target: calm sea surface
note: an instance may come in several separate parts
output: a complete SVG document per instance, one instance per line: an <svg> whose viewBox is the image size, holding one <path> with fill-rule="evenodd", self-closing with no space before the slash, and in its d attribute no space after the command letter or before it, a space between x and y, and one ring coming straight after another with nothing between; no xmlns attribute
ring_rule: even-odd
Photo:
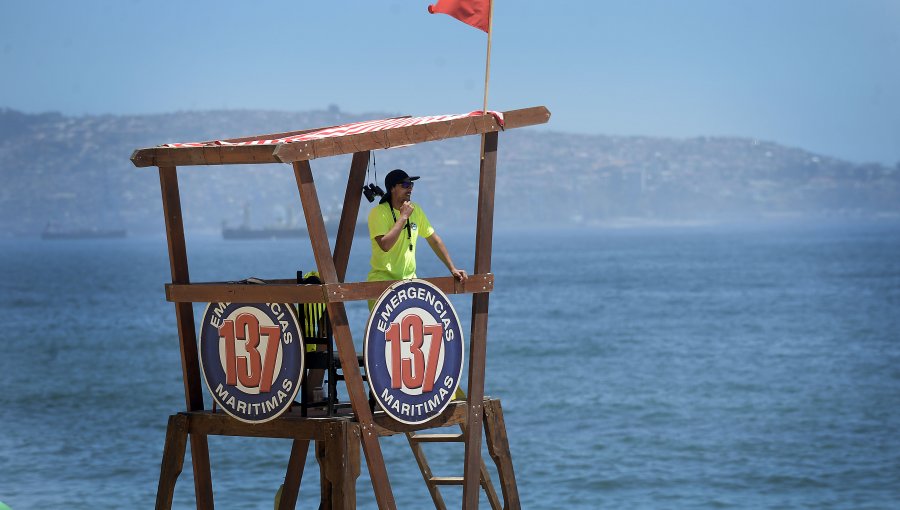
<svg viewBox="0 0 900 510"><path fill-rule="evenodd" d="M900 509L900 226L664 229L499 233L495 237L496 290L491 298L486 392L502 399L523 508L557 509L725 508ZM5 332L0 359L3 389L0 393L0 499L14 509L152 508L154 501L167 417L184 406L173 305L164 300L163 284L170 279L164 238L113 241L0 240L0 304ZM210 437L216 505L224 509L270 508L289 456L289 441ZM301 242L229 242L188 234L192 281L292 277L296 270L314 268L308 244ZM403 436L381 441L399 508L427 508L431 501ZM462 474L462 445L428 445L429 459L437 475ZM444 236L459 265L472 266L473 241L469 234ZM317 508L317 466L309 462L299 508ZM195 501L189 463L176 486L175 507L191 508ZM368 246L357 238L348 279L362 280L367 270ZM365 304L353 304L348 311L358 346L366 316ZM360 508L376 508L365 468L357 486ZM444 274L425 248L419 255L421 276ZM453 296L462 322L470 323L470 299ZM444 497L456 507L462 490L447 487Z"/></svg>

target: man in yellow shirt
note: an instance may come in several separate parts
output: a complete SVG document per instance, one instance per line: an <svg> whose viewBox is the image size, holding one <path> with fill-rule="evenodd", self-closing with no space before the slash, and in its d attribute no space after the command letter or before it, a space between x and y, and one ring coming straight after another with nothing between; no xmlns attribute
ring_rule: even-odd
<svg viewBox="0 0 900 510"><path fill-rule="evenodd" d="M463 281L467 279L467 273L455 266L445 245L432 226L421 207L411 201L411 196L417 175L412 177L400 169L394 169L385 178L385 186L386 192L378 206L374 207L367 218L372 250L371 268L366 281L402 280L416 277L416 247L420 237L424 237L434 252L456 279Z"/></svg>

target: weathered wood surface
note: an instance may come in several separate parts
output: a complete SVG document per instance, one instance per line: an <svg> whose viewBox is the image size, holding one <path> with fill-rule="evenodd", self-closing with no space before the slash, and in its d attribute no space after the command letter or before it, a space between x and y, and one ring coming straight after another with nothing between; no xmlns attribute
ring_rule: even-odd
<svg viewBox="0 0 900 510"><path fill-rule="evenodd" d="M504 510L520 510L521 506L517 486L501 404L500 400L485 399L484 404L484 427L488 451L494 462L498 472L504 503Z"/></svg>
<svg viewBox="0 0 900 510"><path fill-rule="evenodd" d="M500 127L492 116L482 116L388 129L381 131L301 142L248 146L158 147L139 149L132 154L131 160L136 167L276 163L287 163L343 154L354 153L451 138L500 131ZM503 112L506 130L549 122L550 112L546 107L540 106ZM264 139L263 135L235 140L247 140ZM308 132L326 128L302 130Z"/></svg>
<svg viewBox="0 0 900 510"><path fill-rule="evenodd" d="M376 426L376 430L379 436L389 436L397 434L413 432L461 424L465 422L467 413L467 401L452 401L443 412L425 423L416 425L410 424L405 424L395 420L385 413L381 411L376 412L374 416L374 421Z"/></svg>
<svg viewBox="0 0 900 510"><path fill-rule="evenodd" d="M280 280L270 280L266 285L227 283L166 284L166 300L174 302L200 302L293 303L344 302L374 299L380 296L395 281L338 283L317 285L304 285L296 284L295 280ZM473 274L464 282L460 282L451 276L445 277L423 278L448 294L486 293L494 290L494 274Z"/></svg>
<svg viewBox="0 0 900 510"><path fill-rule="evenodd" d="M256 146L215 146L193 147L159 147L140 149L133 152L131 160L136 167L162 166L185 166L208 165L247 164L279 163L283 162L273 155L275 145L258 145Z"/></svg>
<svg viewBox="0 0 900 510"><path fill-rule="evenodd" d="M169 417L162 460L155 509L160 510L169 510L172 506L175 485L183 467L187 437L187 417L183 415L173 415Z"/></svg>
<svg viewBox="0 0 900 510"><path fill-rule="evenodd" d="M338 282L343 282L345 278L355 231L362 193L362 188L365 183L366 171L370 157L370 151L355 153L352 158L345 194L335 245L333 257Z"/></svg>
<svg viewBox="0 0 900 510"><path fill-rule="evenodd" d="M327 481L330 489L329 497L331 504L325 507L334 510L350 510L356 508L356 481L360 473L360 447L361 441L359 424L347 421L329 423L328 430L324 443L325 454L321 464L322 473Z"/></svg>
<svg viewBox="0 0 900 510"><path fill-rule="evenodd" d="M295 509L305 465L305 461L309 450L310 440L305 440L295 439L293 442L288 465L286 472L281 495L278 506L279 510L293 510Z"/></svg>
<svg viewBox="0 0 900 510"><path fill-rule="evenodd" d="M326 301L325 285L299 285L294 279L291 283L269 284L264 285L228 283L195 283L186 285L172 284L166 284L166 300L176 302L203 302L207 303L218 302L253 303L317 303Z"/></svg>
<svg viewBox="0 0 900 510"><path fill-rule="evenodd" d="M395 283L395 281L384 281L380 282L361 282L338 284L326 284L326 294L328 302L339 302L365 300L378 298L389 286ZM435 285L446 294L487 293L493 290L494 278L492 274L473 274L463 283L451 276L445 277L425 278L423 279Z"/></svg>
<svg viewBox="0 0 900 510"><path fill-rule="evenodd" d="M385 510L397 509L372 417L372 413L368 406L368 402L346 313L345 305L341 302L328 302L327 311L332 324L333 335L343 370L347 391L355 415L360 425L360 435L374 492L379 509ZM307 161L298 161L293 166L315 260L322 281L328 284L339 283L328 240L311 169Z"/></svg>
<svg viewBox="0 0 900 510"><path fill-rule="evenodd" d="M177 284L189 284L190 282L176 167L160 167L159 171L163 211L165 220L170 266L172 281ZM204 406L192 304L188 303L176 303L176 321L178 330L183 378L187 410L192 411L202 410ZM197 505L199 509L210 509L214 507L207 438L198 434L191 434L190 439Z"/></svg>
<svg viewBox="0 0 900 510"><path fill-rule="evenodd" d="M466 423L468 431L465 450L463 509L477 509L479 501L479 486L481 458L484 382L486 359L486 341L487 337L489 293L473 294L472 319L472 328L470 336L468 385L467 386L469 405ZM498 136L497 133L484 134L484 156L481 162L475 246L475 273L491 273L491 262Z"/></svg>
<svg viewBox="0 0 900 510"><path fill-rule="evenodd" d="M418 465L424 481L433 501L436 510L446 510L446 505L443 499L440 491L436 484L432 483L434 475L429 464L423 448L420 444L421 440L414 437L414 434L411 433L406 435L414 457Z"/></svg>
<svg viewBox="0 0 900 510"><path fill-rule="evenodd" d="M421 443L443 443L452 442L461 443L465 441L465 423L459 423L461 432L453 434L427 434L407 433L406 436L427 487L437 510L445 510L446 506L436 481L440 477L435 477L428 462ZM483 460L481 464L480 475L481 486L486 494L492 510L501 510L501 505L486 465ZM464 481L464 477L453 478L461 485Z"/></svg>
<svg viewBox="0 0 900 510"><path fill-rule="evenodd" d="M300 417L299 412L293 413L286 413L276 419L261 423L245 423L233 418L225 412L200 411L183 413L188 419L188 432L194 434L272 438L279 438L309 440L324 440L326 432L326 425L331 421L347 421L347 417L328 419L312 419Z"/></svg>

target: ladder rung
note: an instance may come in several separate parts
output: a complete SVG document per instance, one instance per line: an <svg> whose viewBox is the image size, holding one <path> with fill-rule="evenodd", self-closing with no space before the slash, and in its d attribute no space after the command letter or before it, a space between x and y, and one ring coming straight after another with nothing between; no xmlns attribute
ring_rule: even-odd
<svg viewBox="0 0 900 510"><path fill-rule="evenodd" d="M437 485L464 485L464 477L431 477L429 480L432 484Z"/></svg>
<svg viewBox="0 0 900 510"><path fill-rule="evenodd" d="M412 434L409 439L414 442L464 442L464 437L462 433L450 433L448 434Z"/></svg>

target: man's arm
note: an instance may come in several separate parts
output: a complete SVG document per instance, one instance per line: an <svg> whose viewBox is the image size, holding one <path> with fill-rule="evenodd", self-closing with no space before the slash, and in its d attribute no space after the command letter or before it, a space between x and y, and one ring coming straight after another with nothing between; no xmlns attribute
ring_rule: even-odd
<svg viewBox="0 0 900 510"><path fill-rule="evenodd" d="M405 228L406 222L414 210L414 206L409 202L405 202L401 207L401 212L400 216L388 232L382 236L376 236L375 239L376 242L383 252L387 252L393 248L399 238L402 231Z"/></svg>
<svg viewBox="0 0 900 510"><path fill-rule="evenodd" d="M432 235L426 238L430 246L437 256L445 265L457 280L464 281L467 279L467 273L463 270L457 269L453 263L448 251L441 238L440 238L435 231Z"/></svg>

